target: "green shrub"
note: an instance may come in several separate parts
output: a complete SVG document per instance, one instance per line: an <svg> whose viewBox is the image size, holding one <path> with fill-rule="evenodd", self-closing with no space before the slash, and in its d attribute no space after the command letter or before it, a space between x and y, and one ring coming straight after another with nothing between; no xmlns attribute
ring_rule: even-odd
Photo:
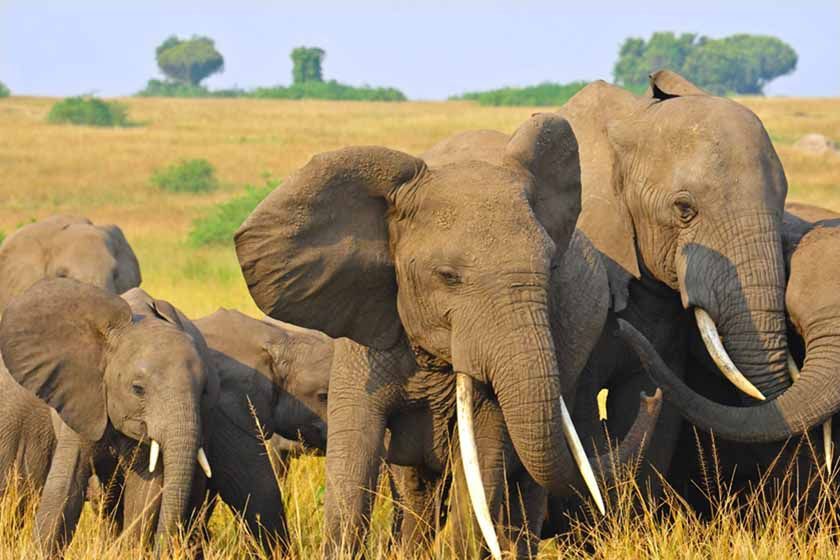
<svg viewBox="0 0 840 560"><path fill-rule="evenodd" d="M213 166L206 159L183 160L164 169L155 171L151 179L152 183L162 190L181 193L201 193L214 191L218 186Z"/></svg>
<svg viewBox="0 0 840 560"><path fill-rule="evenodd" d="M334 100L371 101L405 101L406 97L401 91L394 88L381 88L366 86L354 87L331 80L326 82L311 81L296 83L290 86L279 86L263 88L258 88L248 93L248 97L275 99L311 99Z"/></svg>
<svg viewBox="0 0 840 560"><path fill-rule="evenodd" d="M8 97L11 93L8 87L2 82L0 82L0 98Z"/></svg>
<svg viewBox="0 0 840 560"><path fill-rule="evenodd" d="M4 231L0 230L0 244L1 246L6 236Z"/></svg>
<svg viewBox="0 0 840 560"><path fill-rule="evenodd" d="M588 83L581 80L567 84L562 84L546 82L535 86L521 87L509 87L481 92L470 92L460 95L449 99L461 99L477 101L481 105L504 106L561 106Z"/></svg>
<svg viewBox="0 0 840 560"><path fill-rule="evenodd" d="M94 97L70 97L54 104L47 116L48 122L55 124L62 124L66 123L80 125L107 127L121 127L130 126L127 116L127 110L125 106L116 102L107 102Z"/></svg>
<svg viewBox="0 0 840 560"><path fill-rule="evenodd" d="M237 89L215 90L210 90L203 86L169 81L165 81L154 79L150 79L145 88L135 95L142 97L166 97L189 98L227 98L240 97L245 95L244 91Z"/></svg>
<svg viewBox="0 0 840 560"><path fill-rule="evenodd" d="M272 179L269 175L265 175L265 185L260 187L246 186L243 194L217 205L206 215L193 221L188 237L188 243L194 247L198 247L207 245L232 244L234 234L241 224L263 199L279 185L281 181Z"/></svg>

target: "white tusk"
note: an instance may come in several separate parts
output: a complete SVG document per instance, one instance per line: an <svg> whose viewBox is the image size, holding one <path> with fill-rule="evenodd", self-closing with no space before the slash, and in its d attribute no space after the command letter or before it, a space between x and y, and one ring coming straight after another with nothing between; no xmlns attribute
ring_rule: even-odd
<svg viewBox="0 0 840 560"><path fill-rule="evenodd" d="M737 368L728 355L721 340L713 320L703 308L695 307L695 316L700 333L707 350L717 366L729 381L746 394L758 400L766 400L763 395Z"/></svg>
<svg viewBox="0 0 840 560"><path fill-rule="evenodd" d="M601 515L605 515L605 508L602 496L599 489L595 475L579 437L573 425L571 417L563 399L561 395L560 399L561 411L561 418L563 431L575 461L587 487L592 496Z"/></svg>
<svg viewBox="0 0 840 560"><path fill-rule="evenodd" d="M827 473L831 476L833 465L833 452L834 450L832 434L832 419L830 418L822 424L823 441L824 453ZM800 371L795 361L790 353L788 353L787 362L790 376L792 381L795 382L800 378Z"/></svg>
<svg viewBox="0 0 840 560"><path fill-rule="evenodd" d="M456 373L456 399L457 421L462 460L467 487L473 509L477 519L482 534L493 558L497 560L501 560L501 552L499 543L492 523L479 468L478 455L474 434L473 419L473 382L471 377L462 373Z"/></svg>
<svg viewBox="0 0 840 560"><path fill-rule="evenodd" d="M152 439L151 442L151 448L149 458L149 472L154 472L157 464L160 452L160 445L156 440Z"/></svg>
<svg viewBox="0 0 840 560"><path fill-rule="evenodd" d="M197 461L202 469L207 478L212 478L212 472L207 458L203 448L199 447L197 454Z"/></svg>

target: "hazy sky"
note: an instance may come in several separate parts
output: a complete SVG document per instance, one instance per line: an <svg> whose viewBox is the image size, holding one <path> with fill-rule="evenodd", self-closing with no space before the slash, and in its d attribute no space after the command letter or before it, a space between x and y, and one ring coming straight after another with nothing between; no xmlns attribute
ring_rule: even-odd
<svg viewBox="0 0 840 560"><path fill-rule="evenodd" d="M18 94L67 95L93 92L106 96L131 94L142 88L148 78L159 76L154 59L154 48L168 35L204 34L214 38L227 63L225 72L206 81L211 88L287 84L291 81L290 50L297 45L319 46L327 51L324 67L325 78L353 84L391 85L400 89L412 98L439 99L464 91L541 82L609 78L621 41L628 36L648 37L652 31L698 32L715 38L738 32L775 35L792 45L799 55L798 69L791 75L778 79L767 88L768 94L840 96L840 0L706 0L548 1L384 2L349 0L343 2L234 0L228 2L179 0L0 0L0 79Z"/></svg>

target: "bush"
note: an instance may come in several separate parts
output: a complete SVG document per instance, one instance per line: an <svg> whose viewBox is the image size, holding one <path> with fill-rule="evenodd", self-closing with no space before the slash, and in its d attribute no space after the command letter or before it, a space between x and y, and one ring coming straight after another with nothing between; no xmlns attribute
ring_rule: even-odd
<svg viewBox="0 0 840 560"><path fill-rule="evenodd" d="M294 84L288 87L282 86L259 88L249 93L248 97L275 99L311 99L334 100L373 101L405 101L406 97L400 90L393 88L382 88L366 86L354 87L331 80L326 82L309 81Z"/></svg>
<svg viewBox="0 0 840 560"><path fill-rule="evenodd" d="M192 193L213 192L218 186L213 167L206 159L193 159L189 160L183 160L164 169L155 171L150 181L162 190L181 193L186 192Z"/></svg>
<svg viewBox="0 0 840 560"><path fill-rule="evenodd" d="M243 222L262 200L280 184L280 180L274 180L269 175L265 175L265 183L262 187L246 186L245 193L215 206L208 214L193 221L188 237L188 243L194 247L210 245L231 244L235 232Z"/></svg>
<svg viewBox="0 0 840 560"><path fill-rule="evenodd" d="M238 89L214 90L210 90L203 86L169 81L163 81L155 79L150 79L143 90L139 91L136 95L142 97L166 97L189 98L231 98L244 96L245 92Z"/></svg>
<svg viewBox="0 0 840 560"><path fill-rule="evenodd" d="M547 82L534 86L524 87L509 87L481 92L469 92L449 99L460 99L477 101L481 105L504 106L561 106L584 87L588 84L582 81L577 81L566 84L562 84Z"/></svg>
<svg viewBox="0 0 840 560"><path fill-rule="evenodd" d="M8 87L2 82L0 82L0 98L8 97L11 93Z"/></svg>
<svg viewBox="0 0 840 560"><path fill-rule="evenodd" d="M127 110L124 105L116 102L107 102L94 97L70 97L58 102L52 107L47 117L48 122L55 124L62 124L66 123L80 125L107 127L121 127L130 126L127 116Z"/></svg>

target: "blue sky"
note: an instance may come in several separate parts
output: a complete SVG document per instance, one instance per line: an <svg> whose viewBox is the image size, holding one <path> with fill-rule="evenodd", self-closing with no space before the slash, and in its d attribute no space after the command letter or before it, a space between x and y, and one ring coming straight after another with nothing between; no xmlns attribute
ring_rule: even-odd
<svg viewBox="0 0 840 560"><path fill-rule="evenodd" d="M779 2L771 0L635 1L541 1L499 2L491 0L455 2L313 1L284 2L261 0L214 1L116 0L0 0L0 79L18 94L68 95L94 92L102 96L128 95L142 88L148 78L159 76L154 60L154 48L168 35L206 34L214 38L227 63L225 73L208 79L211 88L287 84L291 79L290 49L302 45L325 48L324 77L352 84L388 85L402 89L410 98L439 99L465 91L552 81L609 78L621 41L628 36L648 37L652 31L699 32L716 38L738 32L776 35L793 46L800 56L796 73L776 80L766 89L767 94L840 96L840 0L806 0Z"/></svg>

